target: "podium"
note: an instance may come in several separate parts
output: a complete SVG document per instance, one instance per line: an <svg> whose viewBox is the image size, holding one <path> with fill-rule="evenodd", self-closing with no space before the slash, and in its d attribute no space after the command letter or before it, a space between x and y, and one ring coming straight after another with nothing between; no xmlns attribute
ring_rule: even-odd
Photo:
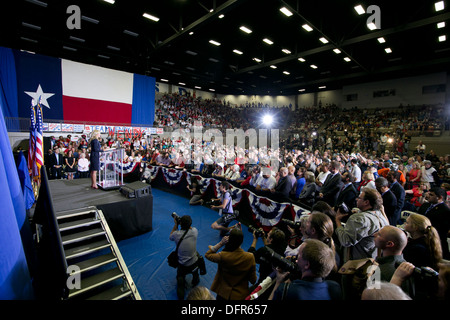
<svg viewBox="0 0 450 320"><path fill-rule="evenodd" d="M104 151L100 153L100 170L98 176L98 181L97 185L104 190L109 190L118 189L124 184L123 179L123 163L125 151L121 148L117 149L112 149Z"/></svg>

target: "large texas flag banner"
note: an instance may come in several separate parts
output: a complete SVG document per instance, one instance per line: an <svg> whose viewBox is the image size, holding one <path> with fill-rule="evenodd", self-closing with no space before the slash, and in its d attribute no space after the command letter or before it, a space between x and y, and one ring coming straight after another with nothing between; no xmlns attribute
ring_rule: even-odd
<svg viewBox="0 0 450 320"><path fill-rule="evenodd" d="M17 85L19 111L18 116L22 118L29 118L29 110L32 98L37 102L40 96L45 120L60 120L84 123L98 123L132 125L153 125L155 100L155 78L71 61L67 60L14 50L17 79Z"/></svg>

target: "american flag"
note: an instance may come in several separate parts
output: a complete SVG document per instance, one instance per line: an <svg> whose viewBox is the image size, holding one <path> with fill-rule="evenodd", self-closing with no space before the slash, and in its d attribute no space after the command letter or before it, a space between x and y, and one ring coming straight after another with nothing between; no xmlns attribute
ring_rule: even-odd
<svg viewBox="0 0 450 320"><path fill-rule="evenodd" d="M36 171L35 166L35 131L36 125L35 114L34 105L34 101L33 99L31 104L30 129L29 147L28 154L28 168L32 173L33 177Z"/></svg>
<svg viewBox="0 0 450 320"><path fill-rule="evenodd" d="M40 169L43 164L44 164L43 149L43 120L41 102L39 98L39 102L36 107L37 115L35 131L35 159L37 170L37 176L40 176Z"/></svg>
<svg viewBox="0 0 450 320"><path fill-rule="evenodd" d="M36 101L32 100L31 110L30 133L29 147L28 160L28 167L31 172L33 178L38 179L40 178L40 167L44 164L43 157L43 121L41 103L40 105L41 100L40 97L36 106L34 106Z"/></svg>

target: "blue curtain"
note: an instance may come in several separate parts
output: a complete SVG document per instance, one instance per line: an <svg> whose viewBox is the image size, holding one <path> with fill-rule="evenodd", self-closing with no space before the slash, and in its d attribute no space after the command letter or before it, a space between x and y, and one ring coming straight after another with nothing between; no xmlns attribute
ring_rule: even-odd
<svg viewBox="0 0 450 320"><path fill-rule="evenodd" d="M155 111L155 86L156 82L155 78L142 75L134 74L133 83L133 91L132 114L132 125L147 125L152 126L154 121Z"/></svg>
<svg viewBox="0 0 450 320"><path fill-rule="evenodd" d="M10 131L19 131L20 126L18 118L18 99L17 82L16 69L14 55L12 49L0 47L0 81L1 103L3 111L4 117L11 118L8 122L8 126Z"/></svg>
<svg viewBox="0 0 450 320"><path fill-rule="evenodd" d="M22 151L20 151L18 159L16 159L16 164L20 183L21 183L22 190L25 202L25 208L28 210L35 204L35 199L33 187L29 172L28 171L27 161Z"/></svg>
<svg viewBox="0 0 450 320"><path fill-rule="evenodd" d="M26 218L26 212L25 203L15 162L8 136L7 130L3 114L4 106L6 99L3 91L0 91L0 184L2 188L0 195L0 262L0 299L5 300L21 300L33 298L33 293L30 274L22 240L22 230L29 228L29 224ZM23 240L29 244L29 238Z"/></svg>

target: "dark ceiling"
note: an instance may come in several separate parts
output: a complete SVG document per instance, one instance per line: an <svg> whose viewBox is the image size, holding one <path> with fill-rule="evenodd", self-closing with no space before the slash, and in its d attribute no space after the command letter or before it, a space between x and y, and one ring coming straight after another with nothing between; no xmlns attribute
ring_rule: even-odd
<svg viewBox="0 0 450 320"><path fill-rule="evenodd" d="M440 11L435 10L435 1L406 1L400 0L380 1L322 0L303 1L295 0L167 0L154 1L116 0L114 4L99 0L15 0L2 2L1 40L0 45L124 71L152 76L159 82L166 80L170 83L192 89L198 87L205 91L212 89L218 94L273 95L290 95L318 91L321 85L329 89L338 89L345 85L450 70L450 40L439 42L437 37L448 34L450 13L447 7ZM360 3L366 10L369 5L377 5L380 9L381 29L369 30L367 23L370 13L358 15L354 7ZM77 22L67 10L70 5L77 5L81 12L80 29L68 29L67 21ZM145 12L160 18L157 23L142 16ZM284 6L293 13L289 18L279 10ZM240 30L241 25L251 29L252 33L248 34ZM306 23L314 30L309 33L301 27ZM273 40L272 46L263 42L264 37ZM324 44L318 40L324 36L329 42ZM446 22L446 27L437 27L438 22ZM212 45L209 40L220 42L220 46ZM377 41L382 36L386 42L381 44ZM333 52L336 47L341 50L340 55ZM393 52L388 54L384 50L389 47ZM291 53L285 54L281 49L288 49ZM241 55L234 53L234 49L241 51ZM344 61L345 57L351 58L349 62ZM297 59L304 58L304 63Z"/></svg>

